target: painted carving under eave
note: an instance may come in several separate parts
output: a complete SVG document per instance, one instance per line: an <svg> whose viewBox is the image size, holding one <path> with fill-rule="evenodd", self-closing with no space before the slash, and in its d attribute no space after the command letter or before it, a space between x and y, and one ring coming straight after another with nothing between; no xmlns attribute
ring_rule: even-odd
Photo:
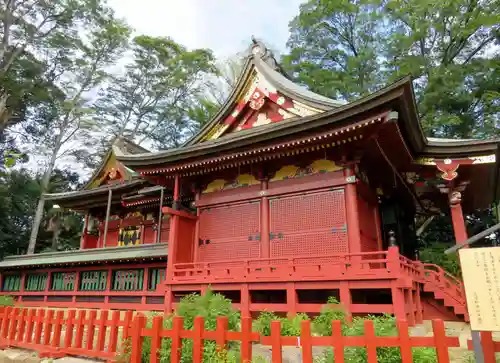
<svg viewBox="0 0 500 363"><path fill-rule="evenodd" d="M242 187L256 185L261 183L252 175L250 174L239 174L233 181L229 181L222 179L217 179L208 184L206 188L203 190L202 194L210 193L219 191L232 189Z"/></svg>
<svg viewBox="0 0 500 363"><path fill-rule="evenodd" d="M213 140L218 138L225 134L285 120L294 117L303 117L319 113L321 111L305 105L282 94L274 87L258 72L255 70L253 76L234 107L230 115L225 118L220 124L214 126L208 133L204 140Z"/></svg>
<svg viewBox="0 0 500 363"><path fill-rule="evenodd" d="M271 182L290 179L321 173L332 172L344 169L333 162L333 161L325 159L321 159L315 161L308 166L303 168L293 165L288 165L283 167L276 172L274 176L270 180Z"/></svg>

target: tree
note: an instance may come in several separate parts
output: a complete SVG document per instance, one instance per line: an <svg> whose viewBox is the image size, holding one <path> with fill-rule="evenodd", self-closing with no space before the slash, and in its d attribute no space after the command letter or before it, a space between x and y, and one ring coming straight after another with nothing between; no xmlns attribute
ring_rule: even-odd
<svg viewBox="0 0 500 363"><path fill-rule="evenodd" d="M190 120L186 118L186 112L197 98L204 86L202 81L204 76L216 72L212 53L205 49L188 50L183 46L166 37L137 36L132 41L133 61L125 66L126 70L124 75L116 76L100 96L99 103L99 117L106 121L108 133L113 136L125 136L134 140L139 144L150 141L160 148L178 145L185 136L184 132L189 126Z"/></svg>
<svg viewBox="0 0 500 363"><path fill-rule="evenodd" d="M465 0L448 0L437 2L426 0L355 0L312 0L301 6L300 13L290 24L291 35L288 44L292 50L284 59L285 66L297 80L317 92L330 97L350 100L366 94L407 74L413 75L418 107L424 129L429 136L458 137L490 136L498 131L500 111L500 50L493 45L500 40L499 26L500 22L499 1Z"/></svg>
<svg viewBox="0 0 500 363"><path fill-rule="evenodd" d="M25 169L7 171L0 179L0 216L0 257L8 255L21 254L26 252L33 219L33 211L36 207L41 191L41 174L34 175ZM79 184L79 174L55 169L49 183L48 192L60 192L77 188ZM83 223L81 216L77 224L70 227L66 224L59 235L58 248L78 247ZM52 233L45 228L40 230L37 242L37 249L43 250L51 246ZM52 202L47 202L44 207L48 217L44 220L43 224L48 226L49 211L54 208Z"/></svg>
<svg viewBox="0 0 500 363"><path fill-rule="evenodd" d="M90 27L91 30L79 39L72 39L74 47L67 43L68 38L62 38L52 45L57 49L64 49L64 53L59 51L54 59L54 68L59 75L56 81L65 97L54 97L51 103L39 111L40 121L33 126L33 138L39 154L45 157L46 164L41 183L41 195L37 207L28 249L28 253L34 253L38 231L43 218L45 201L43 195L47 190L51 176L57 160L73 154L75 141L89 140L96 125L93 121L92 116L94 109L88 93L95 89L110 77L106 71L109 66L113 64L125 49L130 32L129 28L121 22L115 19L113 12L106 8L101 8L99 14L95 14Z"/></svg>
<svg viewBox="0 0 500 363"><path fill-rule="evenodd" d="M44 56L48 48L63 39L74 39L83 26L89 22L90 18L101 11L101 6L99 2L94 0L59 0L50 2L35 0L19 1L7 0L2 3L0 21L0 142L6 128L29 117L31 111L40 103L46 102L54 87L50 76L55 76L50 72L51 64ZM60 48L58 52L64 52L64 48Z"/></svg>

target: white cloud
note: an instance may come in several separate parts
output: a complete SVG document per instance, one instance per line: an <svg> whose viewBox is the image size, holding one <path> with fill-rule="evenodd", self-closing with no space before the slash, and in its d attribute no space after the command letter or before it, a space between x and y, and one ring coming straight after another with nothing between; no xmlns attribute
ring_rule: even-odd
<svg viewBox="0 0 500 363"><path fill-rule="evenodd" d="M125 18L138 34L145 34L157 36L170 36L176 41L190 48L209 48L213 50L217 57L225 58L245 50L249 43L252 35L265 41L270 47L281 51L285 50L285 44L288 38L288 23L298 12L299 6L304 0L256 0L252 1L216 0L109 0L119 16Z"/></svg>

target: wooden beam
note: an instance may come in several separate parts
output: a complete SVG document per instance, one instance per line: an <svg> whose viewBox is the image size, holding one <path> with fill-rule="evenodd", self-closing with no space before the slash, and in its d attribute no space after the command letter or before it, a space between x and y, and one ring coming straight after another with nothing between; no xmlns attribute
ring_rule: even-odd
<svg viewBox="0 0 500 363"><path fill-rule="evenodd" d="M195 220L199 219L198 218L197 216L184 211L175 210L175 209L168 207L162 207L164 208L162 210L164 214L177 215L177 216Z"/></svg>

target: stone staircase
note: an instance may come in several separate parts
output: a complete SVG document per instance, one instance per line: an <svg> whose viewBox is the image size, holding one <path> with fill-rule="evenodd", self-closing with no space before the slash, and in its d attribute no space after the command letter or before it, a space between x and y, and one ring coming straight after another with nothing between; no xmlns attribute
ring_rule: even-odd
<svg viewBox="0 0 500 363"><path fill-rule="evenodd" d="M440 300L445 307L451 308L456 315L461 317L468 322L469 318L467 311L466 300L464 288L462 281L461 281L438 266L433 264L421 264L423 272L421 277L424 291L432 293L436 300Z"/></svg>

